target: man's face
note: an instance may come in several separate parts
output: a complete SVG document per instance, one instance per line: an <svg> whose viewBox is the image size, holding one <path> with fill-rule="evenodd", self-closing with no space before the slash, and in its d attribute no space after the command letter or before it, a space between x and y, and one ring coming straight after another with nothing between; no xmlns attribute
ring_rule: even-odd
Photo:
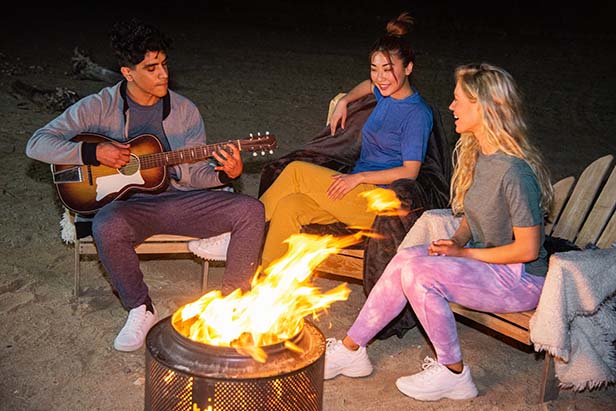
<svg viewBox="0 0 616 411"><path fill-rule="evenodd" d="M139 63L133 68L127 67L122 67L121 71L128 82L128 91L132 99L142 105L148 105L155 104L158 100L166 95L168 91L168 74L167 57L165 53L161 51L154 52L150 51L146 53L144 60Z"/></svg>

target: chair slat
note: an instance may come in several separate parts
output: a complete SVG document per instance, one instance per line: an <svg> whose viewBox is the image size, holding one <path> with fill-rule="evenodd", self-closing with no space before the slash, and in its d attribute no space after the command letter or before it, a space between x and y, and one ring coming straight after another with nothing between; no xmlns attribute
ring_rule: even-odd
<svg viewBox="0 0 616 411"><path fill-rule="evenodd" d="M574 242L586 216L604 180L613 159L613 155L607 155L596 160L583 171L561 215L553 228L552 235L561 238Z"/></svg>
<svg viewBox="0 0 616 411"><path fill-rule="evenodd" d="M615 212L608 223L598 241L597 242L597 246L600 248L608 248L612 246L612 245L616 243L616 212Z"/></svg>
<svg viewBox="0 0 616 411"><path fill-rule="evenodd" d="M528 329L529 319L534 311L518 313L499 314L476 311L454 303L449 303L453 312L478 323L527 345L532 345Z"/></svg>
<svg viewBox="0 0 616 411"><path fill-rule="evenodd" d="M548 217L548 222L545 226L545 233L551 234L554 223L558 218L562 211L563 207L571 192L571 190L575 181L575 177L570 176L560 180L553 185L554 197L551 210Z"/></svg>
<svg viewBox="0 0 616 411"><path fill-rule="evenodd" d="M595 244L600 236L607 222L613 214L616 207L616 166L612 172L600 194L592 208L591 212L585 222L576 240L576 244L582 248L590 243Z"/></svg>

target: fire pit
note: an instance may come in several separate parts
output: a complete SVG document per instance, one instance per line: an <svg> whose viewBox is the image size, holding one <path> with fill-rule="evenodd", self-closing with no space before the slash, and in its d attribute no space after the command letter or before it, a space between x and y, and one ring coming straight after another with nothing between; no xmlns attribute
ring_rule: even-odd
<svg viewBox="0 0 616 411"><path fill-rule="evenodd" d="M346 300L350 292L345 282L326 292L322 292L309 281L315 267L331 254L359 240L357 235L336 238L332 236L317 236L302 234L288 238L289 248L287 254L253 277L251 289L245 293L238 289L224 296L219 290L213 290L194 301L183 306L172 315L158 322L149 332L146 338L146 371L145 410L204 411L289 411L318 410L322 408L325 341L323 334L305 318L311 314L315 319L318 312L328 307L334 301Z"/></svg>
<svg viewBox="0 0 616 411"><path fill-rule="evenodd" d="M158 322L149 332L146 339L146 369L145 410L228 411L282 410L295 411L322 409L325 338L316 326L306 320L300 332L288 341L301 350L290 350L282 343L262 347L268 357L265 363L255 361L251 356L238 353L235 348L210 345L194 341L182 335L173 328L170 316Z"/></svg>

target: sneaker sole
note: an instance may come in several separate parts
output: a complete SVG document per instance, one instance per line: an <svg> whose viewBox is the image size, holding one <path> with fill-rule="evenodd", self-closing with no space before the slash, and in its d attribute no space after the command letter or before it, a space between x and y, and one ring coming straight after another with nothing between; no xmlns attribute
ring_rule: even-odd
<svg viewBox="0 0 616 411"><path fill-rule="evenodd" d="M369 372L362 371L360 372L352 372L344 371L340 370L331 375L324 374L324 379L327 380L332 379L338 376L339 375L343 375L347 377L353 378L357 378L366 377L372 374L373 370L372 368Z"/></svg>
<svg viewBox="0 0 616 411"><path fill-rule="evenodd" d="M115 341L113 346L115 350L123 352L130 352L135 351L142 347L143 345L143 343L136 346L123 345L117 344L116 345Z"/></svg>
<svg viewBox="0 0 616 411"><path fill-rule="evenodd" d="M188 246L189 249L192 253L205 260L220 261L226 261L226 254L225 256L215 255L210 255L206 253L201 251L201 249L189 243Z"/></svg>
<svg viewBox="0 0 616 411"><path fill-rule="evenodd" d="M401 387L396 381L396 387L405 395L418 400L423 401L437 401L444 398L452 399L457 400L462 400L469 399L477 397L478 391L475 386L473 390L468 390L465 392L452 392L430 393L420 393L410 392L405 388Z"/></svg>

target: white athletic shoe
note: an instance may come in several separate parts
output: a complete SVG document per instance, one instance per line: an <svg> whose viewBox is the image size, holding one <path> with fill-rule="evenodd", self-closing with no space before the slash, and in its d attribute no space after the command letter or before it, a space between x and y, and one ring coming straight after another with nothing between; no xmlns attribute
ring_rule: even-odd
<svg viewBox="0 0 616 411"><path fill-rule="evenodd" d="M397 379L396 384L397 388L403 393L408 396L423 401L436 401L443 398L453 399L457 400L474 398L478 395L478 391L472 379L469 367L465 365L461 374L456 374L451 371L445 366L439 363L430 357L426 357L422 365L423 371L413 375L401 377Z"/></svg>
<svg viewBox="0 0 616 411"><path fill-rule="evenodd" d="M373 371L373 367L368 357L365 347L361 347L355 351L350 350L343 345L342 341L332 338L327 338L326 345L324 379L331 379L341 374L350 377L362 377L370 375Z"/></svg>
<svg viewBox="0 0 616 411"><path fill-rule="evenodd" d="M218 236L189 241L188 246L189 250L198 256L206 260L221 261L225 261L227 256L227 250L229 243L231 234L229 231Z"/></svg>
<svg viewBox="0 0 616 411"><path fill-rule="evenodd" d="M146 310L146 305L144 304L129 311L128 318L124 326L114 340L114 348L119 351L129 352L139 349L143 344L147 334L150 329L158 320L158 313L154 307L154 314Z"/></svg>

